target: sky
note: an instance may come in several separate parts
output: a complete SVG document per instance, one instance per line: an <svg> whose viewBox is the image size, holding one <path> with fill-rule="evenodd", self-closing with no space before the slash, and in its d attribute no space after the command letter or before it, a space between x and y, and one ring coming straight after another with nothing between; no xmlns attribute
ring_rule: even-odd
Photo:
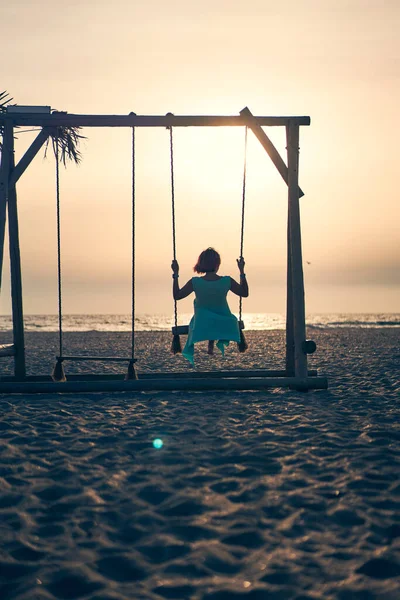
<svg viewBox="0 0 400 600"><path fill-rule="evenodd" d="M400 96L400 3L396 0L253 0L205 0L201 3L153 0L147 2L68 0L14 0L0 6L0 34L8 59L2 62L0 90L7 90L17 104L43 105L77 114L206 114L234 115L247 105L255 115L310 115L311 125L300 129L300 184L306 195L300 200L307 313L340 312L400 312L400 260L397 121ZM128 313L131 305L131 130L86 128L81 146L82 164L61 169L63 306L65 313ZM243 128L181 128L174 131L177 250L182 284L190 277L199 252L212 245L222 254L221 273L237 276L236 258L239 254L244 136ZM172 252L169 140L167 129L139 129L136 135L136 311L168 314L172 310L170 265ZM250 293L243 310L250 312L285 312L287 187L251 131L249 136L244 251ZM17 185L25 314L57 313L57 279L55 175L54 157L41 151ZM6 248L0 314L10 314L8 252ZM266 132L286 160L285 128L267 128ZM38 132L20 132L16 141L16 161L23 154ZM182 301L182 312L190 312L192 299Z"/></svg>

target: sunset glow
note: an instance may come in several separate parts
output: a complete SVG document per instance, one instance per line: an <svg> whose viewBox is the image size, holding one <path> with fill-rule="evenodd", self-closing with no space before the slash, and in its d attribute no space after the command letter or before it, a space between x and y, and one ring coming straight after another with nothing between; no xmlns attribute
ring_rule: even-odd
<svg viewBox="0 0 400 600"><path fill-rule="evenodd" d="M169 6L156 0L145 6L123 2L96 5L96 14L91 2L37 2L32 6L17 0L3 9L1 37L10 48L9 59L3 66L2 85L19 104L47 104L56 109L83 114L167 114L237 114L247 104L255 115L311 115L311 125L300 130L300 184L306 194L301 201L304 266L308 311L397 311L400 299L397 177L393 129L396 119L400 87L397 65L400 55L398 28L400 12L398 2L287 1L278 9L270 2L206 2L200 12L189 4L178 1ZM84 129L83 164L61 170L63 286L66 312L129 313L131 260L131 133L121 129ZM183 279L192 277L191 267L202 248L213 245L222 253L222 271L237 276L236 259L239 252L244 146L244 128L184 128L174 131L178 258ZM136 222L137 310L166 313L170 310L171 212L169 138L165 129L143 129L136 132ZM285 312L287 187L258 142L249 132L245 248L246 268L252 291L246 308L250 312ZM40 152L17 186L26 314L57 312L54 160L49 151L47 161ZM285 128L268 128L267 133L286 160ZM7 255L0 313L10 313ZM34 138L36 133L20 133L16 142L16 157L20 157ZM67 39L68 51L60 53L60 39ZM37 11L43 16L37 24Z"/></svg>

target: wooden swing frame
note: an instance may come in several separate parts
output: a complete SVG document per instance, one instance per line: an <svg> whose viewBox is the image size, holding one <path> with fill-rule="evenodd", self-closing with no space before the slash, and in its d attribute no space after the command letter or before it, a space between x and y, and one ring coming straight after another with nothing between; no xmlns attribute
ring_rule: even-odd
<svg viewBox="0 0 400 600"><path fill-rule="evenodd" d="M302 258L299 198L304 195L298 184L299 144L299 126L310 126L310 116L288 117L253 116L248 108L243 109L238 116L176 116L169 113L164 116L130 115L79 115L51 111L50 107L14 107L0 115L0 125L4 127L2 158L0 169L0 286L2 271L6 217L8 213L13 331L13 344L0 346L0 357L8 356L14 358L14 376L0 376L0 393L72 393L89 392L181 390L192 391L235 390L260 390L272 387L287 387L303 391L310 389L324 389L328 387L327 377L317 376L317 371L308 371L307 354L313 351L313 343L306 340L304 285ZM69 375L66 382L53 382L50 376L30 376L26 375L22 286L16 184L52 132L59 126L82 127L198 127L245 126L251 129L275 165L288 187L287 264L286 342L286 368L282 370L251 370L190 373L151 373L141 374L138 380L123 381L123 375ZM41 127L41 131L18 163L14 163L14 126ZM282 126L286 128L287 148L287 165L264 131L263 126Z"/></svg>

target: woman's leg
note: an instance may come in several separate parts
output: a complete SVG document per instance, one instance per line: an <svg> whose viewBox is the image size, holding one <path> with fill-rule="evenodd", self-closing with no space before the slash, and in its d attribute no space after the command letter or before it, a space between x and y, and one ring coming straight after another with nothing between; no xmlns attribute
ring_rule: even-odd
<svg viewBox="0 0 400 600"><path fill-rule="evenodd" d="M209 340L208 345L208 353L209 355L213 355L214 353L214 340Z"/></svg>

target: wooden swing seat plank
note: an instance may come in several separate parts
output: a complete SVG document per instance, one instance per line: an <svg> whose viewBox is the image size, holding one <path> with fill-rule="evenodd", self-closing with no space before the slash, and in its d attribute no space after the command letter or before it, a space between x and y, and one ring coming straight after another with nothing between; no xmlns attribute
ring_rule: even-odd
<svg viewBox="0 0 400 600"><path fill-rule="evenodd" d="M185 391L254 391L270 388L287 387L304 390L313 389L327 389L328 385L326 377L311 377L301 378L297 377L243 378L230 377L217 379L210 378L170 379L155 379L112 381L67 381L62 383L54 382L0 382L0 393L13 394L79 393L102 392Z"/></svg>
<svg viewBox="0 0 400 600"><path fill-rule="evenodd" d="M188 335L189 327L188 325L181 325L176 327L172 327L172 334L175 335ZM239 321L239 327L242 331L245 327L243 320Z"/></svg>
<svg viewBox="0 0 400 600"><path fill-rule="evenodd" d="M130 361L136 362L137 359L135 359L124 357L100 356L92 356L81 355L77 356L57 356L56 359L62 361L92 361L115 362L132 362Z"/></svg>

